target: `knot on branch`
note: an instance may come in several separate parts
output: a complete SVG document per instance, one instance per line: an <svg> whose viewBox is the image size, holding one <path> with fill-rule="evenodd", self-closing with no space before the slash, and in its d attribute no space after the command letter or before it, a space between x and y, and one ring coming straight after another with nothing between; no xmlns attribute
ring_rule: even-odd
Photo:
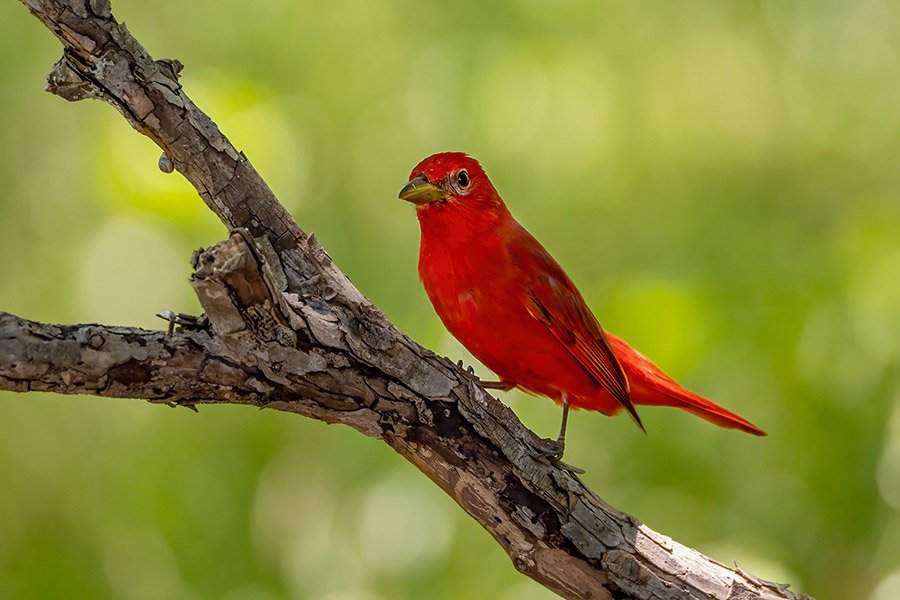
<svg viewBox="0 0 900 600"><path fill-rule="evenodd" d="M79 70L75 66L72 59L68 54L64 54L54 65L47 79L46 91L59 96L65 100L74 102L88 98L104 99L104 94L95 84L83 77Z"/></svg>
<svg viewBox="0 0 900 600"><path fill-rule="evenodd" d="M179 78L184 66L178 59L160 59L155 61L162 71L173 81L177 81Z"/></svg>
<svg viewBox="0 0 900 600"><path fill-rule="evenodd" d="M89 18L92 15L102 18L107 19L111 17L111 9L110 0L77 0L70 3L70 7L75 14L83 19Z"/></svg>
<svg viewBox="0 0 900 600"><path fill-rule="evenodd" d="M214 334L224 337L247 334L258 340L277 343L283 346L293 346L297 339L282 310L282 294L285 289L285 278L279 263L271 263L264 258L256 245L265 243L265 237L255 242L247 230L235 230L229 238L207 250L199 252L194 259L195 271L192 277L192 285L208 317Z"/></svg>

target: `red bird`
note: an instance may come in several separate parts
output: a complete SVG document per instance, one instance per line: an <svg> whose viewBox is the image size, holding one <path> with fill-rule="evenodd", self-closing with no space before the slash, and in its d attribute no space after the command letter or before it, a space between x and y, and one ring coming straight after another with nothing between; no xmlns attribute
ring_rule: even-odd
<svg viewBox="0 0 900 600"><path fill-rule="evenodd" d="M427 157L415 167L398 197L415 204L421 232L418 272L432 304L445 326L473 355L499 376L500 382L486 382L485 387L507 390L515 387L553 399L564 408L558 441L551 445L550 453L560 459L564 448L567 415L570 407L594 410L612 416L624 408L643 431L643 426L634 405L672 406L685 410L724 428L735 428L760 436L767 435L745 419L685 389L617 336L604 332L572 281L541 244L514 219L478 162L461 152L446 152Z"/></svg>

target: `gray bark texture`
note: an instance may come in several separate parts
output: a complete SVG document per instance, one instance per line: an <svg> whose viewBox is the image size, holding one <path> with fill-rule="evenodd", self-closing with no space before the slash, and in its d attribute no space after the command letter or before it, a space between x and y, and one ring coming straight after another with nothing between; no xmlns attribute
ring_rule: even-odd
<svg viewBox="0 0 900 600"><path fill-rule="evenodd" d="M227 240L194 255L193 284L206 316L173 332L93 325L49 326L0 312L0 389L25 392L35 390L145 399L168 404L233 403L276 409L348 426L385 442L434 481L494 537L510 557L515 568L563 597L606 599L797 599L786 586L762 581L741 570L729 568L654 531L602 501L573 474L546 461L539 440L505 406L485 392L472 375L411 341L355 288L316 241L301 230L248 161L186 95L177 78L182 65L176 60L154 60L125 27L113 18L108 0L21 0L62 43L65 51L48 78L48 91L72 101L95 97L114 106L136 130L154 140L162 148L161 168L171 164L194 185L203 200L231 231Z"/></svg>

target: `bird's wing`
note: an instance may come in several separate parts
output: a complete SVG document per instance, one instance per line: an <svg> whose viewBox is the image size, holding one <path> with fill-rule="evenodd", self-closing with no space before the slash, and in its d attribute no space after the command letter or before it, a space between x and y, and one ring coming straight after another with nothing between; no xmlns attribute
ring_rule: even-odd
<svg viewBox="0 0 900 600"><path fill-rule="evenodd" d="M627 380L602 328L577 289L559 265L550 255L528 232L522 228L511 237L508 247L509 254L526 275L525 280L528 296L528 310L531 315L545 325L554 336L587 371L624 407L639 427L645 429L630 399Z"/></svg>

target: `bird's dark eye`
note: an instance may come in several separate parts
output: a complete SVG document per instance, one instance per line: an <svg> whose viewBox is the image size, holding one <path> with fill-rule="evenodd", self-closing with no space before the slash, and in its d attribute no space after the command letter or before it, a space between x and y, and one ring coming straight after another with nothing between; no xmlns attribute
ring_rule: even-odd
<svg viewBox="0 0 900 600"><path fill-rule="evenodd" d="M462 189L468 188L470 182L468 174L465 170L462 170L457 173L456 178L456 182L458 186Z"/></svg>

